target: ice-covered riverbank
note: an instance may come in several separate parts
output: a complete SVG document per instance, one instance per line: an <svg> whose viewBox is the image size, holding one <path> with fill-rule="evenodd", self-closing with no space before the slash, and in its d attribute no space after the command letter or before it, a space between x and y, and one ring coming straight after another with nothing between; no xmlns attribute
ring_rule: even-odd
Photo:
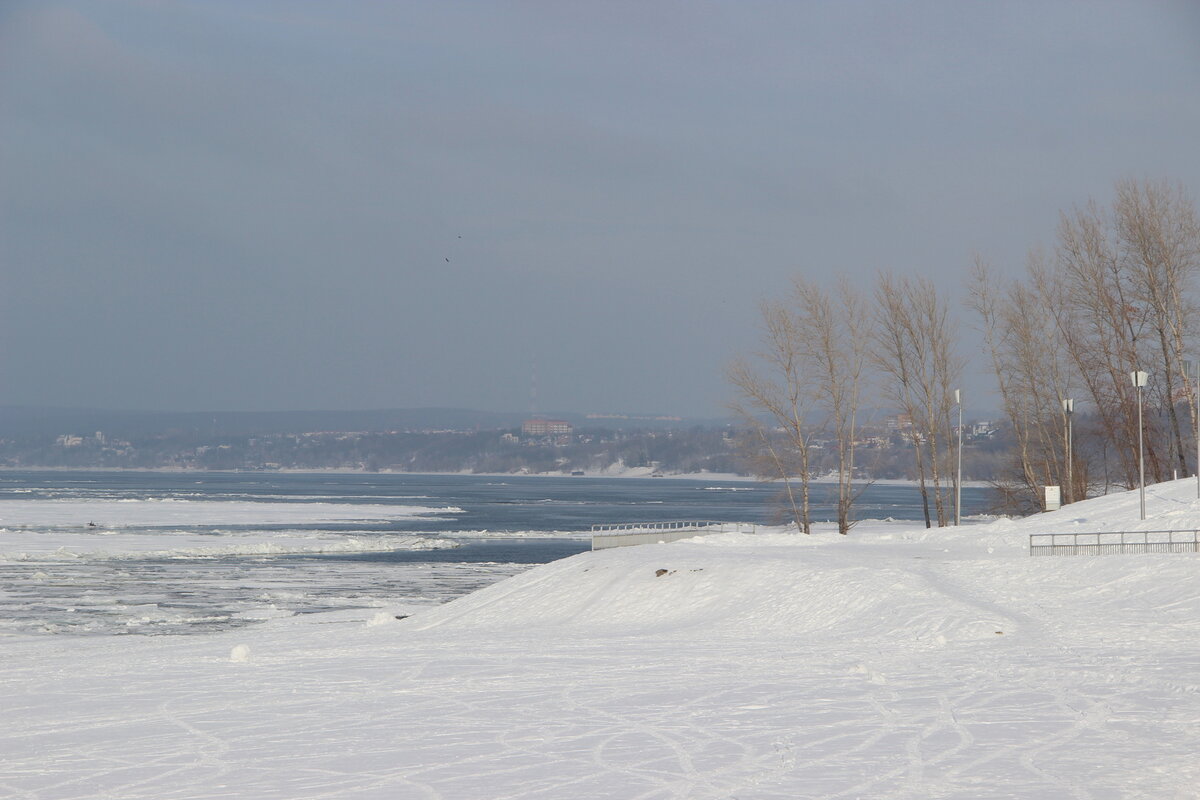
<svg viewBox="0 0 1200 800"><path fill-rule="evenodd" d="M1139 523L1137 493L1109 496L1034 518L935 531L871 522L852 533L730 535L585 554L539 567L442 606L284 616L251 628L183 637L4 637L0 673L5 689L0 796L41 798L458 798L1195 797L1200 705L1200 554L1029 558L1029 532L1200 527L1194 480L1150 488L1148 521Z"/></svg>

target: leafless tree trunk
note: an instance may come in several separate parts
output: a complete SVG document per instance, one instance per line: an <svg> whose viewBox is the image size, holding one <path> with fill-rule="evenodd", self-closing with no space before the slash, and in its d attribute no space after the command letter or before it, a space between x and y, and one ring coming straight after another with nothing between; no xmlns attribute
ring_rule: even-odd
<svg viewBox="0 0 1200 800"><path fill-rule="evenodd" d="M1142 335L1145 328L1145 313L1133 301L1129 276L1121 264L1108 222L1094 202L1070 215L1063 214L1060 220L1056 264L1064 291L1058 301L1056 321L1070 356L1102 421L1102 426L1119 444L1114 450L1120 461L1124 485L1136 486L1138 471L1136 448L1131 445L1137 440L1136 413L1136 395L1129 378L1129 372L1147 368ZM1153 453L1152 441L1147 452Z"/></svg>
<svg viewBox="0 0 1200 800"><path fill-rule="evenodd" d="M855 450L861 427L858 415L864 387L870 316L862 297L843 281L834 296L810 282L797 278L788 304L773 302L762 305L765 346L754 365L740 359L728 369L728 377L740 395L735 407L755 433L759 448L758 474L782 480L793 519L801 531L811 533L809 497L811 475L809 453L814 435L824 429L833 434L837 449L837 512L839 533L846 534L853 524ZM824 422L814 426L808 418L818 411L823 412ZM792 486L793 478L799 482L798 492Z"/></svg>
<svg viewBox="0 0 1200 800"><path fill-rule="evenodd" d="M1012 426L1017 445L1015 456L1015 480L1007 482L1006 490L1009 496L1020 499L1019 505L1042 504L1040 486L1062 484L1065 473L1062 432L1066 429L1060 401L1068 395L1070 375L1068 366L1061 357L1052 317L1039 293L1030 287L1013 282L1004 293L997 290L985 262L976 258L971 302L983 322L985 339L1000 389L1003 406ZM1035 255L1031 260L1031 273L1039 274Z"/></svg>
<svg viewBox="0 0 1200 800"><path fill-rule="evenodd" d="M804 534L811 533L809 490L810 478L809 449L814 431L807 418L815 400L813 385L806 375L801 327L795 312L779 303L764 303L761 310L765 330L763 351L759 355L760 369L756 369L744 360L738 360L728 369L728 378L738 391L740 400L733 407L753 431L761 450L754 468L758 476L781 481L793 521ZM777 429L782 436L773 435ZM793 481L799 481L798 490Z"/></svg>
<svg viewBox="0 0 1200 800"><path fill-rule="evenodd" d="M852 512L857 493L854 488L855 450L861 427L859 417L870 334L870 312L861 295L845 280L841 281L834 297L807 279L799 278L795 280L795 301L806 361L812 368L812 373L820 388L819 405L825 409L827 426L836 440L838 481L837 518L839 534L847 534L854 523Z"/></svg>
<svg viewBox="0 0 1200 800"><path fill-rule="evenodd" d="M951 415L954 385L961 374L962 360L954 353L955 325L950 321L947 305L939 298L935 285L926 278L910 282L907 300L911 307L918 350L923 356L916 371L916 387L918 403L923 413L923 432L927 441L931 480L939 526L949 525L955 477L952 468L952 428Z"/></svg>
<svg viewBox="0 0 1200 800"><path fill-rule="evenodd" d="M951 430L950 413L953 402L953 387L961 376L962 360L953 349L957 326L950 319L948 306L939 296L935 285L929 280L900 278L881 275L876 286L876 323L872 361L888 379L893 399L914 424L909 434L914 447L920 489L927 528L931 525L927 477L931 480L939 527L948 524L947 502L949 494L941 491L941 472L949 470Z"/></svg>
<svg viewBox="0 0 1200 800"><path fill-rule="evenodd" d="M918 485L926 528L931 527L931 521L923 443L912 423L921 416L917 408L913 387L915 365L921 358L914 333L915 325L905 296L908 286L907 281L881 273L876 284L876 318L874 346L871 353L873 363L885 377L892 399L908 421L907 431L901 426L900 432L913 446Z"/></svg>
<svg viewBox="0 0 1200 800"><path fill-rule="evenodd" d="M1117 183L1114 219L1120 260L1132 280L1135 299L1145 310L1156 339L1158 363L1162 370L1161 404L1166 413L1179 469L1187 473L1186 453L1194 448L1186 447L1175 404L1183 399L1192 411L1194 398L1191 383L1181 378L1195 305L1189 291L1200 268L1200 227L1195 208L1181 188L1173 188L1167 184L1125 180Z"/></svg>
<svg viewBox="0 0 1200 800"><path fill-rule="evenodd" d="M1151 415L1145 424L1163 419L1169 438L1166 445L1156 429L1147 430L1145 449L1147 465L1152 480L1168 479L1175 465L1187 470L1186 455L1189 451L1177 412L1177 402L1185 401L1191 410L1195 399L1192 386L1181 378L1194 309L1193 284L1200 267L1200 229L1194 205L1183 191L1165 184L1126 180L1116 184L1116 198L1111 214L1102 213L1094 203L1061 218L1059 230L1058 265L1067 288L1062 314L1069 317L1071 326L1060 326L1072 356L1121 458L1125 486L1135 485L1137 477L1136 393L1128 377L1131 371L1144 370L1151 374L1150 402L1161 409L1161 415Z"/></svg>
<svg viewBox="0 0 1200 800"><path fill-rule="evenodd" d="M1005 407L1017 437L1021 470L1029 488L1055 479L1053 464L1062 463L1054 454L1065 418L1054 420L1047 386L1054 386L1059 404L1072 381L1078 381L1095 416L1086 429L1101 440L1087 451L1103 462L1103 470L1073 469L1076 476L1102 472L1107 484L1111 470L1127 488L1138 483L1138 398L1129 374L1142 369L1151 375L1146 401L1159 412L1145 415L1145 451L1148 478L1166 480L1177 467L1187 471L1187 456L1196 442L1184 433L1177 405L1186 401L1195 426L1195 387L1181 378L1185 356L1194 336L1194 280L1200 272L1200 225L1194 204L1181 189L1162 183L1123 181L1116 184L1116 198L1111 212L1100 209L1095 202L1061 215L1053 263L1031 259L1028 282L997 293L978 269L974 305L981 315ZM1079 477L1067 491L1070 498L1086 495L1086 478Z"/></svg>

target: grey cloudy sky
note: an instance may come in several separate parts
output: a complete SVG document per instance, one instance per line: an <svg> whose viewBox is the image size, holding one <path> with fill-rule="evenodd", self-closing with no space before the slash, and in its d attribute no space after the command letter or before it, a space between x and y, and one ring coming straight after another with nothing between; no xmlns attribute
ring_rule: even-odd
<svg viewBox="0 0 1200 800"><path fill-rule="evenodd" d="M1051 242L1058 212L1093 197L1105 203L1119 177L1170 178L1200 197L1200 4L1192 2L592 2L314 2L129 0L10 2L0 14L0 405L199 410L332 409L445 406L517 411L528 407L535 361L540 405L554 410L719 414L730 393L721 374L730 357L756 348L758 302L786 289L791 275L872 277L879 270L930 275L955 293L975 251L1015 276L1030 247Z"/></svg>

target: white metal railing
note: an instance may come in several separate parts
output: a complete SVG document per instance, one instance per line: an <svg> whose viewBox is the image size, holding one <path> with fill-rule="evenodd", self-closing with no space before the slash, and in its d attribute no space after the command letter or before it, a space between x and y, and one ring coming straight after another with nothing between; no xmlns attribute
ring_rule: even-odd
<svg viewBox="0 0 1200 800"><path fill-rule="evenodd" d="M1150 531L1030 534L1030 555L1096 555L1134 553L1200 553L1200 531L1196 530Z"/></svg>
<svg viewBox="0 0 1200 800"><path fill-rule="evenodd" d="M665 531L702 530L715 533L734 532L755 533L756 525L752 523L704 521L664 521L666 522L638 523L597 524L591 525L591 534L598 534L647 533Z"/></svg>
<svg viewBox="0 0 1200 800"><path fill-rule="evenodd" d="M757 525L750 523L704 521L670 521L666 522L603 524L592 525L592 550L666 542L718 533L740 532L745 533L755 533Z"/></svg>

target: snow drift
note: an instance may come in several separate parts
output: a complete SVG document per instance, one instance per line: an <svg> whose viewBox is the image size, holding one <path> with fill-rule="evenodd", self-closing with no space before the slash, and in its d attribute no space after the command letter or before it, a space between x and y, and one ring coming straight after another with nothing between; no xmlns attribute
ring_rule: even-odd
<svg viewBox="0 0 1200 800"><path fill-rule="evenodd" d="M1079 503L1052 514L931 531L892 523L866 523L851 533L728 535L589 553L540 567L439 607L396 614L370 609L272 619L252 629L188 637L6 638L0 673L10 699L0 745L6 756L3 790L38 798L417 797L463 800L491 797L759 798L1196 798L1200 741L1200 554L1032 558L1026 553L1029 533L1200 527L1194 480L1149 489L1150 520L1139 521L1136 492Z"/></svg>

